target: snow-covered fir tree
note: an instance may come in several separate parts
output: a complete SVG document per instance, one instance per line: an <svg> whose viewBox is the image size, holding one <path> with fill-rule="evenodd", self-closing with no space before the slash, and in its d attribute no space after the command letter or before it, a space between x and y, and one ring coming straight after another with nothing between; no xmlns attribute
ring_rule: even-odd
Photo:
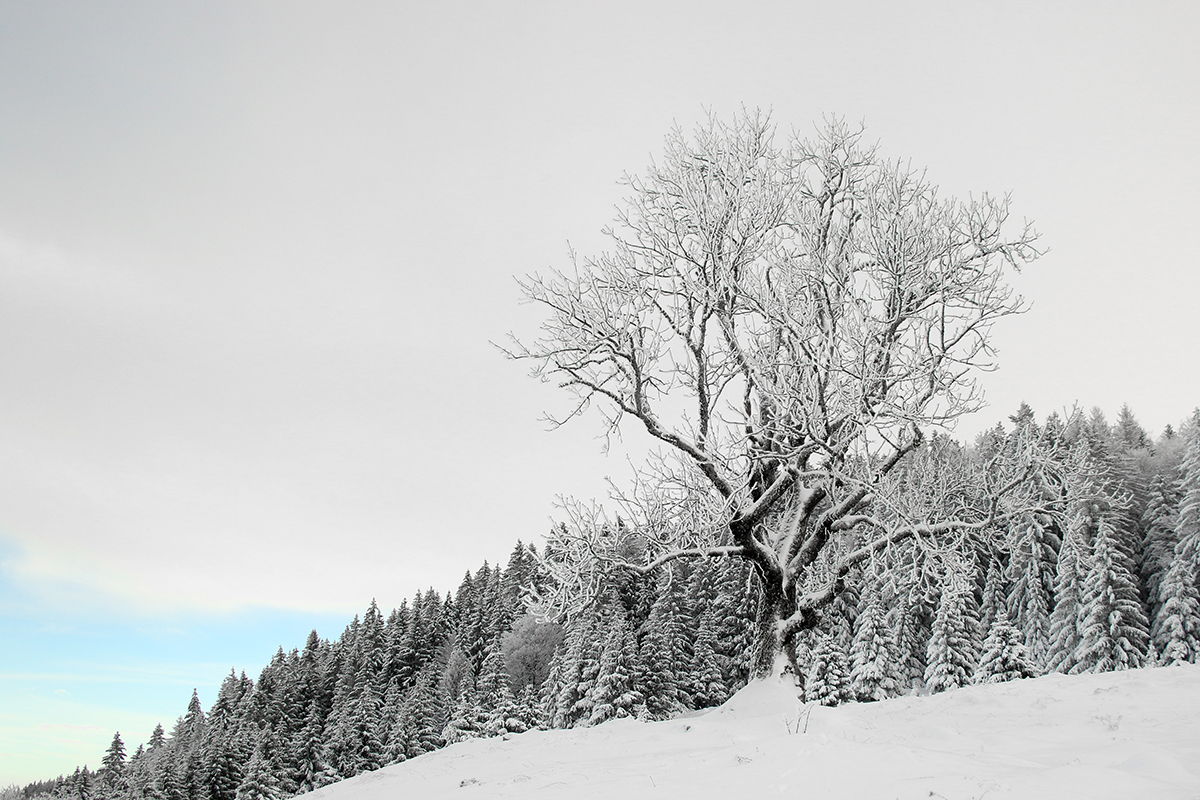
<svg viewBox="0 0 1200 800"><path fill-rule="evenodd" d="M624 608L619 599L611 597L605 616L607 632L599 662L596 679L591 694L591 712L586 724L595 725L615 718L631 716L644 699L635 685L638 668L638 654L636 640L629 627Z"/></svg>
<svg viewBox="0 0 1200 800"><path fill-rule="evenodd" d="M894 695L898 690L897 656L894 638L878 596L872 593L867 600L855 622L850 658L852 664L850 678L852 696L861 701L882 700ZM841 649L835 640L834 645Z"/></svg>
<svg viewBox="0 0 1200 800"><path fill-rule="evenodd" d="M1121 545L1114 522L1119 517L1101 502L1092 502L1090 514L1093 528L1093 545L1088 573L1084 582L1082 599L1080 639L1071 672L1099 672L1140 667L1145 658L1149 636L1148 625L1133 576L1133 565Z"/></svg>
<svg viewBox="0 0 1200 800"><path fill-rule="evenodd" d="M1196 411L1186 432L1187 442L1184 457L1180 465L1177 491L1180 499L1177 513L1174 518L1174 538L1176 542L1171 563L1159 588L1159 609L1154 621L1153 640L1159 663L1167 665L1182 663L1200 663L1200 526L1200 410Z"/></svg>
<svg viewBox="0 0 1200 800"><path fill-rule="evenodd" d="M1039 671L1046 668L1050 652L1051 630L1051 617L1058 557L1061 542L1054 530L1054 521L1032 513L1015 527L1012 542L1012 553L1008 569L1011 588L1007 597L1006 617L1018 628L1033 665Z"/></svg>
<svg viewBox="0 0 1200 800"><path fill-rule="evenodd" d="M974 676L974 683L996 683L1036 676L1037 672L1018 630L1009 620L1004 609L1000 608L982 647L982 654Z"/></svg>
<svg viewBox="0 0 1200 800"><path fill-rule="evenodd" d="M690 691L696 708L703 708L721 704L727 699L729 692L721 665L717 632L718 626L715 607L710 607L703 613L693 650L694 654L690 680Z"/></svg>
<svg viewBox="0 0 1200 800"><path fill-rule="evenodd" d="M1148 618L1156 620L1164 596L1161 587L1175 559L1175 548L1178 541L1175 529L1177 501L1173 488L1162 474L1155 474L1149 483L1146 506L1140 522L1144 533L1142 553L1139 566L1148 601Z"/></svg>
<svg viewBox="0 0 1200 800"><path fill-rule="evenodd" d="M804 684L805 702L814 702L826 706L835 706L854 697L850 687L850 664L845 652L828 635L818 635L816 643L810 650L810 659Z"/></svg>
<svg viewBox="0 0 1200 800"><path fill-rule="evenodd" d="M970 684L978 660L980 645L978 629L978 612L965 565L957 564L952 569L938 605L927 650L927 663L924 680L929 691L938 692Z"/></svg>
<svg viewBox="0 0 1200 800"><path fill-rule="evenodd" d="M1051 621L1048 669L1060 672L1070 672L1077 664L1077 651L1082 641L1084 580L1088 571L1088 518L1081 506L1072 517L1058 555L1055 588L1055 605L1051 615Z"/></svg>

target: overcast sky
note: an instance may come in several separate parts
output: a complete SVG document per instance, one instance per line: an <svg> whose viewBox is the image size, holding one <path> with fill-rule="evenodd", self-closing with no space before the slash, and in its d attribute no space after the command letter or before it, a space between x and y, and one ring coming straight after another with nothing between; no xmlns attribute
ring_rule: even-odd
<svg viewBox="0 0 1200 800"><path fill-rule="evenodd" d="M1014 215L1034 219L1049 253L1016 281L1033 310L996 328L1001 369L983 381L992 407L959 428L966 439L1030 402L1040 418L1078 403L1114 414L1126 401L1153 434L1199 405L1196 228L1200 215L1200 5L1177 3L602 3L74 3L2 1L0 17L0 627L0 784L48 777L98 759L115 729L133 746L182 711L197 684L206 707L231 664L256 674L278 645L298 646L312 626L331 637L374 597L388 609L419 587L452 588L467 568L506 559L517 539L534 540L548 527L556 495L598 496L646 446L634 431L608 459L601 455L597 419L549 434L539 415L567 404L488 343L535 327L536 311L520 304L513 276L564 264L568 244L593 253L621 195L620 175L643 170L673 124L689 128L710 108L726 118L742 106L770 108L784 133L834 113L863 123L886 155L910 159L948 194L1011 192Z"/></svg>

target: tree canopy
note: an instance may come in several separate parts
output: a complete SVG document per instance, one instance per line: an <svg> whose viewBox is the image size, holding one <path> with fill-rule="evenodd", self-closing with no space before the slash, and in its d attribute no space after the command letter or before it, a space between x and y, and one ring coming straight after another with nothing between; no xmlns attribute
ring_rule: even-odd
<svg viewBox="0 0 1200 800"><path fill-rule="evenodd" d="M783 646L815 620L811 612L829 602L849 569L898 539L989 525L998 508L956 508L952 480L909 469L901 484L932 477L919 490L895 484L899 468L933 430L978 407L977 373L992 366L989 336L993 323L1022 309L1005 275L1040 255L1028 223L1010 232L1008 198L943 199L921 170L882 157L860 129L828 119L813 138L792 137L781 147L769 116L747 112L727 123L712 116L689 136L677 129L667 137L664 156L644 174L625 179L630 192L608 234L612 249L592 257L573 257L572 270L528 277L520 286L546 313L540 339L515 343L511 355L535 362L535 373L562 386L576 398L570 418L595 405L613 430L630 418L661 445L630 495L620 498L627 527L621 536L600 513L578 513L551 538L546 560L559 592L542 600L545 613L568 612L594 593L612 566L645 571L685 555L734 556L755 564ZM814 583L819 560L834 537L862 540ZM989 493L997 501L1021 481L993 470L976 478L997 481Z"/></svg>

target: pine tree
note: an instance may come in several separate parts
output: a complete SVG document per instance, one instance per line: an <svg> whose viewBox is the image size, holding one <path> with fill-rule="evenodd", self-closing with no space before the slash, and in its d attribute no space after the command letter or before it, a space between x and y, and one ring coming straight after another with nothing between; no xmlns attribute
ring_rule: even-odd
<svg viewBox="0 0 1200 800"><path fill-rule="evenodd" d="M883 700L895 693L897 686L895 641L877 594L871 594L856 621L850 656L852 666L850 676L852 696L861 701ZM834 642L833 644L840 652L841 648Z"/></svg>
<svg viewBox="0 0 1200 800"><path fill-rule="evenodd" d="M708 608L702 616L694 648L690 690L697 708L704 708L719 705L729 698L730 693L722 668L717 635L718 624L716 608L714 604Z"/></svg>
<svg viewBox="0 0 1200 800"><path fill-rule="evenodd" d="M542 704L538 687L531 683L526 685L516 699L515 711L514 715L521 725L520 730L512 729L512 733L538 729L544 727L544 717L542 711Z"/></svg>
<svg viewBox="0 0 1200 800"><path fill-rule="evenodd" d="M980 605L980 628L982 632L990 631L993 623L997 616L1000 606L1007 603L1007 599L1005 591L1003 569L999 559L994 554L988 561L982 601Z"/></svg>
<svg viewBox="0 0 1200 800"><path fill-rule="evenodd" d="M454 704L449 719L441 733L441 739L448 745L474 738L483 736L487 720L487 716L481 707L478 694L474 689L469 689L462 692L458 699Z"/></svg>
<svg viewBox="0 0 1200 800"><path fill-rule="evenodd" d="M1176 539L1175 560L1183 559L1194 577L1200 574L1200 409L1196 409L1187 432L1187 445L1180 469L1180 478L1176 489L1180 497L1176 522Z"/></svg>
<svg viewBox="0 0 1200 800"><path fill-rule="evenodd" d="M1083 587L1081 640L1072 672L1102 672L1140 667L1144 662L1149 636L1147 622L1132 574L1132 564L1120 544L1113 522L1114 513L1097 502L1092 505L1092 516L1095 534L1090 568Z"/></svg>
<svg viewBox="0 0 1200 800"><path fill-rule="evenodd" d="M481 672L476 683L479 705L485 715L490 715L503 702L505 690L509 690L508 699L511 703L512 697L509 687L509 678L502 649L498 638L492 641L487 649Z"/></svg>
<svg viewBox="0 0 1200 800"><path fill-rule="evenodd" d="M115 789L120 787L121 780L126 762L126 749L119 732L116 732L102 761L109 786Z"/></svg>
<svg viewBox="0 0 1200 800"><path fill-rule="evenodd" d="M1164 597L1162 586L1174 560L1175 548L1178 541L1175 529L1176 521L1174 511L1178 501L1162 475L1155 475L1148 488L1148 500L1141 521L1144 534L1140 571L1146 588L1149 607L1147 616L1156 620Z"/></svg>
<svg viewBox="0 0 1200 800"><path fill-rule="evenodd" d="M638 653L635 639L629 628L624 609L619 599L611 598L607 615L608 631L599 661L595 687L592 692L592 709L587 721L588 725L597 725L614 718L630 716L643 699L635 686Z"/></svg>
<svg viewBox="0 0 1200 800"><path fill-rule="evenodd" d="M912 575L921 575L920 551L907 542L896 556L901 564L884 572L879 594L886 600L888 624L892 631L896 652L897 692L905 691L915 682L923 679L930 624L936 604L936 597L930 598L921 582L912 579Z"/></svg>
<svg viewBox="0 0 1200 800"><path fill-rule="evenodd" d="M1051 616L1051 622L1048 669L1060 672L1071 672L1077 663L1077 651L1082 641L1083 607L1083 583L1088 570L1086 556L1081 552L1087 545L1087 533L1088 517L1077 511L1071 521L1058 556L1055 589L1056 601Z"/></svg>
<svg viewBox="0 0 1200 800"><path fill-rule="evenodd" d="M738 690L749 680L752 655L754 651L754 625L760 592L756 577L749 566L739 561L726 559L720 562L719 596L715 608L717 620L717 638L724 682L728 694Z"/></svg>
<svg viewBox="0 0 1200 800"><path fill-rule="evenodd" d="M505 627L509 627L525 612L523 600L524 588L532 586L537 567L536 559L528 549L519 539L511 554L501 580L503 601L506 613Z"/></svg>
<svg viewBox="0 0 1200 800"><path fill-rule="evenodd" d="M335 771L324 761L322 739L324 720L319 702L314 698L309 705L303 725L298 732L295 741L293 762L295 766L294 779L300 793L304 793L336 780Z"/></svg>
<svg viewBox="0 0 1200 800"><path fill-rule="evenodd" d="M404 739L407 743L407 754L410 758L438 749L445 744L441 734L447 719L447 713L442 694L437 688L436 665L430 664L419 673L413 686L408 692L401 713L406 722Z"/></svg>
<svg viewBox="0 0 1200 800"><path fill-rule="evenodd" d="M1152 633L1154 646L1160 664L1171 665L1182 663L1200 663L1200 593L1197 589L1197 578L1192 566L1186 558L1178 557L1171 566L1160 588L1160 598L1161 602Z"/></svg>
<svg viewBox="0 0 1200 800"><path fill-rule="evenodd" d="M270 732L268 731L263 734L245 771L245 775L237 790L236 800L280 800L283 796L276 775L279 767L275 762Z"/></svg>
<svg viewBox="0 0 1200 800"><path fill-rule="evenodd" d="M850 686L850 663L844 652L827 636L821 635L810 652L810 658L804 686L806 701L818 703L825 706L835 706L852 698L852 692Z"/></svg>
<svg viewBox="0 0 1200 800"><path fill-rule="evenodd" d="M1144 430L1136 420L1133 413L1128 404L1123 404L1116 423L1113 429L1113 436L1118 444L1122 447L1129 450L1138 449L1143 449L1149 446L1149 438Z"/></svg>
<svg viewBox="0 0 1200 800"><path fill-rule="evenodd" d="M238 788L244 779L243 764L243 754L238 751L232 735L222 732L211 735L206 750L206 759L208 766L206 782L209 800L235 800Z"/></svg>
<svg viewBox="0 0 1200 800"><path fill-rule="evenodd" d="M569 728L590 718L592 707L591 693L598 669L599 651L602 641L598 642L598 624L593 609L569 623L565 644L565 651L560 688L557 696L552 728Z"/></svg>
<svg viewBox="0 0 1200 800"><path fill-rule="evenodd" d="M1036 676L1036 671L1018 630L1011 624L1002 606L983 645L983 653L974 677L975 683L995 683Z"/></svg>
<svg viewBox="0 0 1200 800"><path fill-rule="evenodd" d="M966 584L965 576L952 574L939 602L927 651L927 664L924 677L926 686L932 693L968 685L977 665L980 645L978 638L978 614L972 593Z"/></svg>
<svg viewBox="0 0 1200 800"><path fill-rule="evenodd" d="M449 706L454 707L463 693L474 690L476 677L475 670L466 652L460 647L455 647L450 653L445 666L441 673L439 680L439 689L445 697Z"/></svg>
<svg viewBox="0 0 1200 800"><path fill-rule="evenodd" d="M683 685L687 675L687 666L691 661L691 654L683 652L683 632L678 605L670 590L661 593L654 603L644 629L640 657L642 671L638 678L638 688L645 699L648 718L659 720L665 719L686 708L687 693Z"/></svg>
<svg viewBox="0 0 1200 800"><path fill-rule="evenodd" d="M1048 664L1051 638L1051 618L1058 554L1061 545L1053 521L1032 514L1015 529L1010 567L1011 589L1007 599L1006 617L1020 632L1033 666L1037 669L1043 668ZM983 629L989 632L990 626Z"/></svg>
<svg viewBox="0 0 1200 800"><path fill-rule="evenodd" d="M165 742L165 733L161 724L162 723L156 725L151 735L147 745L149 750L156 750L163 746Z"/></svg>

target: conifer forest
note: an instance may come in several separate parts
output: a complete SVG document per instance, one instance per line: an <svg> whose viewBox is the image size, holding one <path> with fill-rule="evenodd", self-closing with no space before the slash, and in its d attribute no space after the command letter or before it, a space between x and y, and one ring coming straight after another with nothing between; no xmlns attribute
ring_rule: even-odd
<svg viewBox="0 0 1200 800"><path fill-rule="evenodd" d="M373 604L331 641L312 633L303 647L280 651L256 678L230 673L211 708L203 709L195 694L182 716L130 752L117 732L100 765L23 787L24 798L167 800L277 800L411 758L464 739L597 724L619 716L653 720L720 704L752 677L755 642L753 631L761 590L746 564L718 558L676 562L670 569L609 584L598 601L562 623L540 623L526 611L525 594L548 589L537 548L517 543L506 566L483 564L444 596L429 588L386 614ZM1200 645L1197 563L1200 550L1200 413L1152 438L1125 407L1111 424L1099 410L1038 420L1024 407L968 446L935 436L913 455L955 463L984 461L1030 433L1057 469L1040 491L1062 501L1063 512L1032 513L991 536L964 536L951 548L929 549L912 539L859 568L869 580L847 582L862 590L842 592L801 643L805 700L825 705L946 691L972 683L1008 681L1056 671L1071 674L1196 663Z"/></svg>

